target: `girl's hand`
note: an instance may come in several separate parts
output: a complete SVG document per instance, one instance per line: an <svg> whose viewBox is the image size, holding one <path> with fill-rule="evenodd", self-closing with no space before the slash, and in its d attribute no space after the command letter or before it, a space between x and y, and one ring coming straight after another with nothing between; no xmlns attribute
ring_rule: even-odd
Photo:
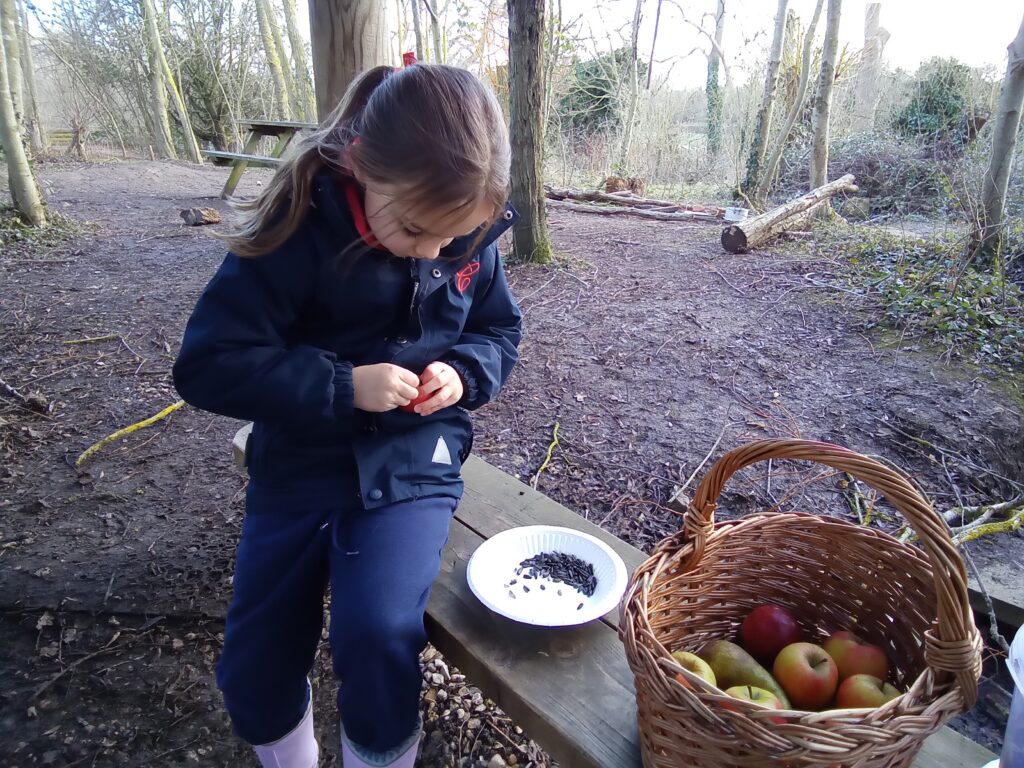
<svg viewBox="0 0 1024 768"><path fill-rule="evenodd" d="M434 362L428 365L420 377L419 394L429 398L415 406L414 411L425 416L447 407L454 405L462 399L464 392L464 385L456 370L446 363Z"/></svg>
<svg viewBox="0 0 1024 768"><path fill-rule="evenodd" d="M408 403L418 395L417 387L420 383L419 377L411 371L389 363L353 367L352 373L355 407L368 412L385 412Z"/></svg>

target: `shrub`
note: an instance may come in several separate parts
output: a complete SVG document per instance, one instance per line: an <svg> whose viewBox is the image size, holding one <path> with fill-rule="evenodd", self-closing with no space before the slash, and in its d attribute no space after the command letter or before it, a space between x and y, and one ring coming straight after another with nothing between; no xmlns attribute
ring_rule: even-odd
<svg viewBox="0 0 1024 768"><path fill-rule="evenodd" d="M954 59L933 58L923 63L916 74L911 100L893 116L893 127L901 135L907 137L926 137L935 136L954 127L967 108L971 74L970 68Z"/></svg>

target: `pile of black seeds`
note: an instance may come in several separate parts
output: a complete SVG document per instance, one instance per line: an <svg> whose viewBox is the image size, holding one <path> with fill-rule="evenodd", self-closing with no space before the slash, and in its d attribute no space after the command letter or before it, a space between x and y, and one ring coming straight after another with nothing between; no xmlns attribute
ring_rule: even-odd
<svg viewBox="0 0 1024 768"><path fill-rule="evenodd" d="M597 579L592 565L573 555L561 552L544 552L522 561L516 569L516 575L522 575L524 579L546 578L552 581L563 583L576 589L589 598L594 594L597 584Z"/></svg>

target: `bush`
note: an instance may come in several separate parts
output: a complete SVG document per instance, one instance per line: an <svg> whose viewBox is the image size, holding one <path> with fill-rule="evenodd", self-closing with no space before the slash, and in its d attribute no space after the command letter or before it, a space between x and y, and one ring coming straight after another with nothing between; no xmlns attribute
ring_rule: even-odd
<svg viewBox="0 0 1024 768"><path fill-rule="evenodd" d="M947 211L949 207L947 171L938 160L926 157L920 144L877 133L859 133L833 140L830 146L828 177L833 180L847 173L853 174L861 196L871 198L872 213L930 213ZM775 192L787 198L807 190L809 182L809 145L805 143L788 148L783 161L783 172Z"/></svg>
<svg viewBox="0 0 1024 768"><path fill-rule="evenodd" d="M893 128L901 135L907 137L933 137L954 127L967 109L971 75L970 68L954 59L933 58L923 63L916 74L911 100L893 117Z"/></svg>
<svg viewBox="0 0 1024 768"><path fill-rule="evenodd" d="M627 81L630 52L628 48L621 48L593 59L575 62L572 67L571 84L558 100L557 113L554 118L573 133L586 135L617 130L620 126L629 91ZM641 81L646 77L647 67L645 62L637 61L637 76Z"/></svg>

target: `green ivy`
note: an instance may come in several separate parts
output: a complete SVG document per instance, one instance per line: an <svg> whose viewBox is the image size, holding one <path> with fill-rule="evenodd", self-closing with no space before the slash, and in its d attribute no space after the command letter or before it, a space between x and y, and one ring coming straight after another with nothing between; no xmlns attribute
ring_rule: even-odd
<svg viewBox="0 0 1024 768"><path fill-rule="evenodd" d="M1009 371L1024 371L1024 296L1019 285L1002 275L978 270L964 264L962 243L951 241L908 241L889 237L869 238L855 242L847 242L839 246L851 269L851 282L868 296L882 312L884 320L868 322L869 327L884 323L902 329L907 337L931 339L945 346L951 355L997 366Z"/></svg>

